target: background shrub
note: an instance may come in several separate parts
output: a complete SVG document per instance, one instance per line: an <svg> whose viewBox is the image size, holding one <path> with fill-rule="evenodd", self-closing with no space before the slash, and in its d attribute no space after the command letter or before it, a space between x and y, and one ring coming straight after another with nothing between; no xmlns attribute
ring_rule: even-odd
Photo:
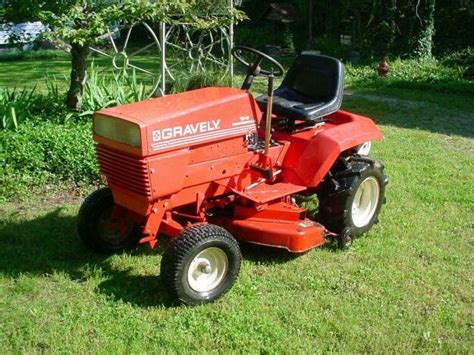
<svg viewBox="0 0 474 355"><path fill-rule="evenodd" d="M57 84L51 80L48 80L46 94L37 94L35 88L31 89L0 89L0 127L3 129L17 129L21 123L31 121L51 121L63 123L69 116L66 108L63 102L65 98L60 93Z"/></svg>
<svg viewBox="0 0 474 355"><path fill-rule="evenodd" d="M135 75L112 74L108 76L99 76L93 64L88 73L88 81L84 92L83 111L79 113L69 111L64 104L64 95L60 93L57 82L52 78L47 79L47 88L42 94L33 89L24 89L0 90L0 116L2 120L0 134L0 198L9 199L18 191L48 185L87 185L99 183L98 172L92 138L91 114L101 108L145 100L147 89L139 83ZM223 72L210 69L206 72L194 74L182 73L172 88L174 93L208 86L228 85L228 81Z"/></svg>
<svg viewBox="0 0 474 355"><path fill-rule="evenodd" d="M78 113L68 110L65 104L65 94L59 89L58 80L52 77L46 77L46 90L42 93L38 93L35 88L31 89L0 89L0 129L17 129L23 122L51 122L63 124L69 121L89 120L92 113L102 108L145 100L147 91L144 85L138 82L135 72L129 75L120 73L112 73L108 75L99 75L95 66L91 65L88 74L88 80L84 89L82 112Z"/></svg>
<svg viewBox="0 0 474 355"><path fill-rule="evenodd" d="M86 84L84 90L82 109L82 116L90 115L94 112L102 108L124 104L134 102L141 101L147 98L147 91L145 85L138 82L136 75L134 71L131 74L114 72L109 76L99 74L97 68L92 64L88 71Z"/></svg>
<svg viewBox="0 0 474 355"><path fill-rule="evenodd" d="M341 45L336 39L326 38L321 37L315 39L311 44L308 49L320 51L322 54L334 57L345 61L349 59L348 53L350 48L347 46Z"/></svg>
<svg viewBox="0 0 474 355"><path fill-rule="evenodd" d="M14 131L0 131L0 171L3 183L0 187L0 195L7 196L13 194L17 187L21 185L27 185L32 187L47 184L68 184L75 185L96 183L98 179L98 171L91 134L92 126L90 122L81 122L73 124L61 125L50 122L43 122L35 124L31 122L26 122Z"/></svg>
<svg viewBox="0 0 474 355"><path fill-rule="evenodd" d="M474 86L470 81L463 78L465 67L456 65L448 66L437 60L425 60L421 61L413 60L402 60L397 58L393 59L389 59L390 71L386 77L379 77L376 70L378 63L374 62L370 65L358 66L350 64L346 64L346 85L360 88L367 88L380 89L386 87L405 89L425 90L428 92L441 92L474 95Z"/></svg>
<svg viewBox="0 0 474 355"><path fill-rule="evenodd" d="M172 94L206 87L217 86L226 86L230 85L230 78L226 76L224 72L210 68L202 72L194 73L183 72L176 76L174 82L170 85L169 93Z"/></svg>

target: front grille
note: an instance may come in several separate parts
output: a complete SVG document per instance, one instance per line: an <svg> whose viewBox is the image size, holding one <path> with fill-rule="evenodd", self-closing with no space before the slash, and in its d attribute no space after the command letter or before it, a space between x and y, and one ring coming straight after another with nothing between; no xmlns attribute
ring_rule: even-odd
<svg viewBox="0 0 474 355"><path fill-rule="evenodd" d="M129 191L143 196L150 197L151 193L150 181L149 181L147 164L145 160L131 157L111 150L97 144L96 148L97 158L101 171L107 177L107 182L118 186Z"/></svg>

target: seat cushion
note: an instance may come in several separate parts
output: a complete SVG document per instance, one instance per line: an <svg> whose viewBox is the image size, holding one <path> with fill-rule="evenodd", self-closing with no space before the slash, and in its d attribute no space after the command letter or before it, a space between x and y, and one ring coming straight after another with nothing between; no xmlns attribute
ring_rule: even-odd
<svg viewBox="0 0 474 355"><path fill-rule="evenodd" d="M322 120L323 117L338 110L342 102L344 69L342 63L336 59L320 55L306 54L302 54L296 58L295 62L288 72L280 87L274 93L273 112L277 115L296 120L298 119L317 122ZM267 104L267 95L261 95L256 99L261 109L265 112Z"/></svg>
<svg viewBox="0 0 474 355"><path fill-rule="evenodd" d="M277 114L277 115L293 119L300 119L307 120L312 119L312 113L318 110L323 107L326 103L324 102L303 104L302 102L289 100L278 96L274 96L273 101L273 113ZM258 104L262 111L266 111L267 103L267 93L256 98Z"/></svg>

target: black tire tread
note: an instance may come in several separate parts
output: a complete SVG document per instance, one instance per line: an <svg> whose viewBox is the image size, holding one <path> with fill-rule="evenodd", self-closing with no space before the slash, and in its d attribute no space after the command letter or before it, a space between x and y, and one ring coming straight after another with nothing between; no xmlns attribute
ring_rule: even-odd
<svg viewBox="0 0 474 355"><path fill-rule="evenodd" d="M129 250L136 246L138 239L138 231L133 231L132 235L124 241L122 245L111 248L101 241L96 230L98 215L107 208L109 208L114 205L114 202L112 192L108 186L97 190L90 194L84 201L79 209L77 221L77 230L81 239L86 246L96 252L103 253L110 253Z"/></svg>
<svg viewBox="0 0 474 355"><path fill-rule="evenodd" d="M350 212L346 207L346 203L348 199L354 191L358 181L364 174L367 170L371 170L379 178L381 185L382 203L384 200L385 183L386 179L384 172L384 164L379 160L365 156L354 155L347 158L343 164L335 164L336 168L331 172L330 177L325 180L318 192L319 206L319 210L316 219L334 233L341 233L345 228L352 227L354 236L358 236L366 232L377 221L380 205L376 211L374 221L366 227L359 229L348 224L348 215Z"/></svg>
<svg viewBox="0 0 474 355"><path fill-rule="evenodd" d="M162 280L173 297L177 298L180 302L190 304L197 304L210 302L224 295L230 288L225 289L218 297L207 300L195 300L184 294L181 289L180 283L181 281L179 275L181 270L184 266L187 257L196 247L209 240L219 240L225 243L229 243L232 249L237 253L238 259L238 264L233 272L231 285L239 273L240 268L241 252L238 243L232 235L223 228L215 225L202 223L203 224L196 224L186 229L176 238L170 241L163 255L161 263L161 269L160 273Z"/></svg>

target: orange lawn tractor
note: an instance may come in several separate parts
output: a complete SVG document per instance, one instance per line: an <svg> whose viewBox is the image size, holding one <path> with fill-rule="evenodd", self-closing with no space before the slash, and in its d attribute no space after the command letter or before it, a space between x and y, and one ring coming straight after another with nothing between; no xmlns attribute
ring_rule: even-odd
<svg viewBox="0 0 474 355"><path fill-rule="evenodd" d="M326 56L304 53L298 56L279 87L273 90L273 79L284 74L283 66L267 54L248 47L235 47L232 52L235 58L247 68L247 75L241 89L226 87L211 87L100 110L94 114L93 127L98 163L107 187L96 191L86 198L79 211L78 226L79 235L88 247L100 252L118 252L135 247L139 243L147 243L154 249L160 235L166 235L171 239L161 260L161 277L169 292L185 304L198 304L214 301L230 289L239 274L241 256L238 241L286 249L293 253L303 253L315 247L323 245L328 238L335 238L341 247L348 247L354 238L368 231L376 223L383 201L387 180L382 163L367 156L372 141L382 139L382 135L371 119L340 110L343 94L344 67L340 61ZM307 211L296 203L295 196L318 196L319 209L314 219L308 218ZM268 77L268 92L256 98L248 91L256 76ZM272 68L263 69L265 61Z"/></svg>

